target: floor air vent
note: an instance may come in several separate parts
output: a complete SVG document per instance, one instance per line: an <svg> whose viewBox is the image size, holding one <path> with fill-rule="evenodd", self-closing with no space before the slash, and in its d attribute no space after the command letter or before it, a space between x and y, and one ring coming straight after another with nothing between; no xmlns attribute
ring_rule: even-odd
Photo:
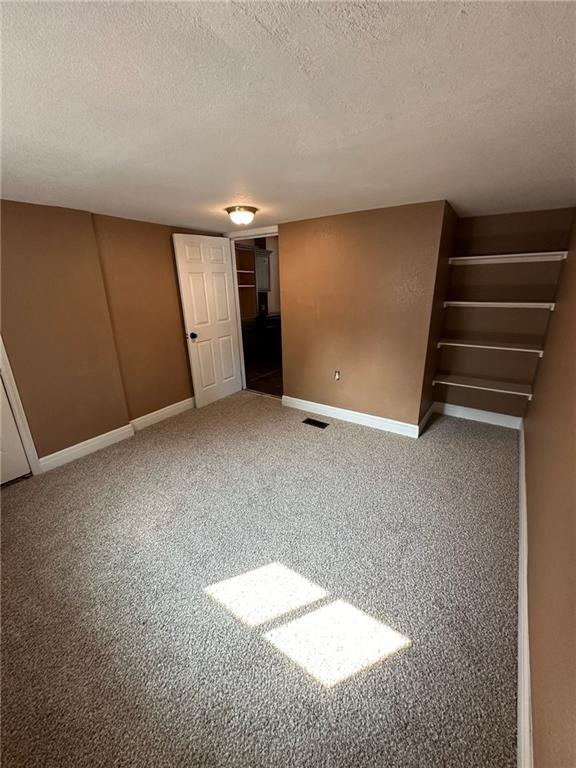
<svg viewBox="0 0 576 768"><path fill-rule="evenodd" d="M321 429L325 429L330 424L315 419L309 418L305 418L302 423L305 424L313 426Z"/></svg>

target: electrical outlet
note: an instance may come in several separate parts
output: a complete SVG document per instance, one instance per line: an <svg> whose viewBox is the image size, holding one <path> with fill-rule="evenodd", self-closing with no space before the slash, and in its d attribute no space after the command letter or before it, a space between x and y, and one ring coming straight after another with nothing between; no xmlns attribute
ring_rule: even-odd
<svg viewBox="0 0 576 768"><path fill-rule="evenodd" d="M340 370L335 370L335 374L334 377L336 381L339 381L341 377L341 373Z"/></svg>

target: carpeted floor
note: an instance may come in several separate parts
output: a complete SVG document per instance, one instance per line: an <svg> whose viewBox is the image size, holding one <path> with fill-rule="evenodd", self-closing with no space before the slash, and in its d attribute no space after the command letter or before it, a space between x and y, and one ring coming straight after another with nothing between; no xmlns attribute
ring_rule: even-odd
<svg viewBox="0 0 576 768"><path fill-rule="evenodd" d="M150 766L269 767L503 768L515 765L516 713L517 512L517 432L439 416L419 441L333 420L325 431L301 423L305 415L270 398L244 393L146 429L128 440L42 476L9 486L3 494L3 766L12 767ZM285 637L272 631L335 601L343 601L410 639L410 646L327 688L279 649ZM272 563L282 564L319 587L320 601L256 627L240 620L203 588ZM258 599L275 598L272 583ZM263 637L269 630L278 647Z"/></svg>

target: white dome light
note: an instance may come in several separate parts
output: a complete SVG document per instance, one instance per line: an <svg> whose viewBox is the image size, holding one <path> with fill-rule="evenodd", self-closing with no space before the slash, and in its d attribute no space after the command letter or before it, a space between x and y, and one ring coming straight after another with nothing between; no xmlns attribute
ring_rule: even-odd
<svg viewBox="0 0 576 768"><path fill-rule="evenodd" d="M253 221L257 208L249 206L230 206L225 209L234 224L239 225L248 225Z"/></svg>

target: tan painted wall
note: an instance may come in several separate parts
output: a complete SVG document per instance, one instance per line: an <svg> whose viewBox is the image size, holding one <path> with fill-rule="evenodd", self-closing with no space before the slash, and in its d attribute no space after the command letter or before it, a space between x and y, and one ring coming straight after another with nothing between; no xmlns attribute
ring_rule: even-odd
<svg viewBox="0 0 576 768"><path fill-rule="evenodd" d="M428 203L339 215L279 225L284 391L289 396L411 423L418 422L445 202ZM335 368L343 373L340 382L334 380Z"/></svg>
<svg viewBox="0 0 576 768"><path fill-rule="evenodd" d="M38 454L43 456L129 423L128 415L99 261L91 214L80 211L2 201L2 333Z"/></svg>
<svg viewBox="0 0 576 768"><path fill-rule="evenodd" d="M459 256L564 250L567 246L574 208L546 210L463 218L458 221L455 254Z"/></svg>
<svg viewBox="0 0 576 768"><path fill-rule="evenodd" d="M129 416L133 419L190 397L192 390L172 242L172 227L105 216L95 215L94 222L101 262L128 406Z"/></svg>
<svg viewBox="0 0 576 768"><path fill-rule="evenodd" d="M450 272L449 259L453 254L457 217L450 205L446 204L444 208L442 225L431 314L421 399L419 419L423 418L432 405L436 397L435 387L431 384L438 367L440 353L437 347L437 343L441 338L444 319L444 308L443 303L447 295Z"/></svg>
<svg viewBox="0 0 576 768"><path fill-rule="evenodd" d="M171 239L173 231L190 231L171 227L92 214L88 212L7 201L2 202L2 332L38 453L43 456L124 425L130 420L192 396L192 390Z"/></svg>
<svg viewBox="0 0 576 768"><path fill-rule="evenodd" d="M528 527L528 586L534 747L535 768L566 768L576 765L576 226L572 231L570 253L561 279L556 310L552 316L544 357L537 377L534 398L525 421Z"/></svg>

